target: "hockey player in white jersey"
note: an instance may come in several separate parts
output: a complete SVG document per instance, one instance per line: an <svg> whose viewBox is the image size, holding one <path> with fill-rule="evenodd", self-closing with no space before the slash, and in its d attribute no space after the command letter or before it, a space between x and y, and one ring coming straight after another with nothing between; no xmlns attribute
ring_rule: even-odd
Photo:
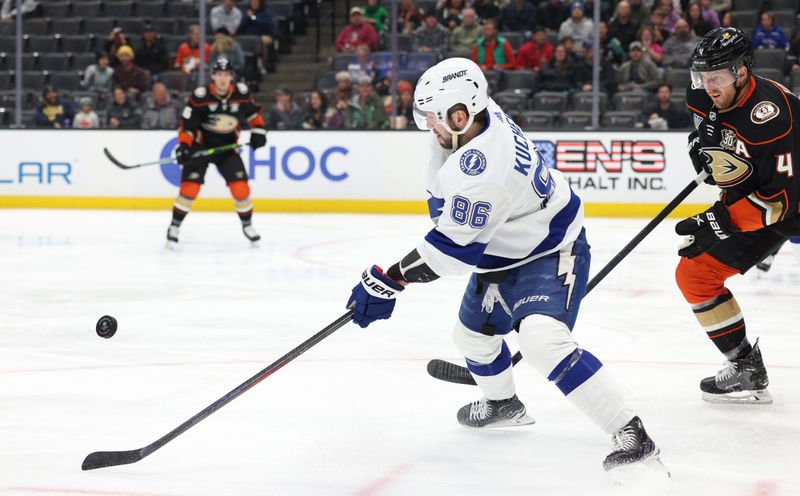
<svg viewBox="0 0 800 496"><path fill-rule="evenodd" d="M428 188L430 213L435 226L414 250L385 272L375 265L363 272L361 282L355 286L347 306L355 309L354 321L362 327L391 316L396 298L409 283L427 283L440 277L472 272L455 327L454 340L484 397L457 411L457 421L469 427L503 427L534 423L515 393L511 355L503 337L514 329L519 333L519 346L527 362L554 383L575 406L612 437L614 447L603 463L605 470L658 458L660 452L601 361L577 344L571 333L588 280L590 254L584 231L582 203L560 172L548 169L537 149L503 110L488 97L486 79L477 65L464 58L451 58L424 72L415 90L415 119L421 130L431 129L431 156Z"/></svg>

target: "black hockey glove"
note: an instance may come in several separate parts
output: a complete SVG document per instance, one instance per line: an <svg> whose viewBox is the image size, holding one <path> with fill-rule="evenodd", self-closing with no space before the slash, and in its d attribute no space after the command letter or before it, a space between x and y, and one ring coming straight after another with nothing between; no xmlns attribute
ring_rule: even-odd
<svg viewBox="0 0 800 496"><path fill-rule="evenodd" d="M704 212L681 221L676 225L675 230L678 235L686 236L685 241L677 253L682 257L693 258L712 249L721 241L739 231L732 223L729 213L721 202L716 202L713 206Z"/></svg>
<svg viewBox="0 0 800 496"><path fill-rule="evenodd" d="M249 146L254 150L265 146L267 141L266 136L266 130L259 128L253 128L251 131Z"/></svg>
<svg viewBox="0 0 800 496"><path fill-rule="evenodd" d="M192 160L192 148L188 145L184 143L180 143L177 148L175 153L176 161L181 165L189 165Z"/></svg>
<svg viewBox="0 0 800 496"><path fill-rule="evenodd" d="M705 158L706 154L701 149L699 136L697 131L692 131L688 137L687 150L693 166L697 174L700 174L704 170L710 174L704 181L706 183L712 185L717 185L711 174L712 171Z"/></svg>

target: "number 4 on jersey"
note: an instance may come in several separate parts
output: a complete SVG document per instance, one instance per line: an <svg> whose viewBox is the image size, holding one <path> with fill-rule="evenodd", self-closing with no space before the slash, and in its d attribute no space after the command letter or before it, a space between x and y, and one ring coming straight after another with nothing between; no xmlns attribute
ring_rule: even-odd
<svg viewBox="0 0 800 496"><path fill-rule="evenodd" d="M776 156L776 169L778 173L786 174L788 178L789 177L793 177L793 166L792 157L791 153L785 153Z"/></svg>

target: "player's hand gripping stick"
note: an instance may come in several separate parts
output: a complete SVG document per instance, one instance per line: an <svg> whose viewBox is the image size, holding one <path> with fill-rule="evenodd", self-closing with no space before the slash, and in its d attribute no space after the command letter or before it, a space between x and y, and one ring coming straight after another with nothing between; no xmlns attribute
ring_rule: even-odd
<svg viewBox="0 0 800 496"><path fill-rule="evenodd" d="M380 267L374 265L362 272L361 282L354 287L347 303L347 308L353 308L354 312L353 321L361 327L365 328L374 321L390 318L395 305L395 298L404 288L396 281L387 276Z"/></svg>

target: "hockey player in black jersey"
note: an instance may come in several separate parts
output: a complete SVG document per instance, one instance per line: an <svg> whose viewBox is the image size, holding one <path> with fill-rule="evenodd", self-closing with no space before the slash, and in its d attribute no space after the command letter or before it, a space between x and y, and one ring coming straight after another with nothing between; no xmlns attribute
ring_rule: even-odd
<svg viewBox="0 0 800 496"><path fill-rule="evenodd" d="M708 33L697 46L691 58L692 83L685 97L697 130L689 135L689 154L697 171L706 170L712 174L707 181L721 188L720 199L709 209L677 224L676 232L685 237L676 274L677 283L703 329L727 360L727 365L714 376L703 379L700 385L704 399L711 402L772 403L772 398L767 390L768 378L757 339L752 345L747 338L744 318L737 301L724 284L727 278L745 272L774 252L788 237L798 232L798 170L796 165L800 151L800 128L793 126L800 112L800 100L779 83L753 74L751 70L752 54L751 42L745 33L735 28L718 28Z"/></svg>
<svg viewBox="0 0 800 496"><path fill-rule="evenodd" d="M191 157L194 153L200 150L236 143L244 121L250 126L251 133L249 145L254 149L265 146L266 142L265 124L259 105L255 103L245 83L234 83L234 71L228 59L220 56L211 68L211 85L195 88L184 109L179 128L179 145L176 151L176 157L182 168L180 192L174 203L172 220L167 233L168 243L177 243L181 224L199 193L209 163L215 164L229 188L241 221L244 235L252 242L260 241L260 237L252 225L253 206L250 196L247 173L237 149L200 158Z"/></svg>

